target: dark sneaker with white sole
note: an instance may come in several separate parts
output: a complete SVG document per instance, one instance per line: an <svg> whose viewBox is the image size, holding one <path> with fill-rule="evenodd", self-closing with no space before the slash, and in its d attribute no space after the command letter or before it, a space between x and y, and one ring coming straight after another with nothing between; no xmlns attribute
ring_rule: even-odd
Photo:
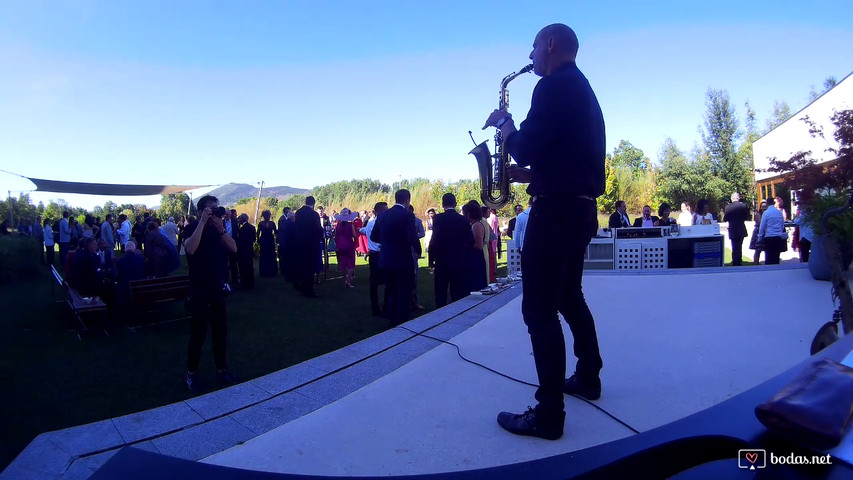
<svg viewBox="0 0 853 480"><path fill-rule="evenodd" d="M498 415L497 420L498 424L506 430L517 435L532 436L550 440L556 440L562 437L563 433L565 417L564 411L558 416L552 414L551 418L546 420L543 415L532 408L528 407L527 411L521 414L515 414L508 412L502 412Z"/></svg>
<svg viewBox="0 0 853 480"><path fill-rule="evenodd" d="M596 379L595 382L581 382L575 373L568 379L564 381L563 394L576 395L589 400L596 400L600 398L601 394L601 384L599 379Z"/></svg>

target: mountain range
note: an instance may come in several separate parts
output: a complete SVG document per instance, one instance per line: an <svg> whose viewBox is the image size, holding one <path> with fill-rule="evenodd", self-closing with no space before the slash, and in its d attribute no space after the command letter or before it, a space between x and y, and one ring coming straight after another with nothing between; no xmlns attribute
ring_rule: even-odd
<svg viewBox="0 0 853 480"><path fill-rule="evenodd" d="M218 187L208 193L218 198L220 205L229 206L236 204L238 200L256 197L258 193L258 187L247 184L231 183ZM302 195L306 194L311 190L295 188L287 186L278 186L274 187L264 187L262 194L262 198L275 197L281 200L292 195Z"/></svg>

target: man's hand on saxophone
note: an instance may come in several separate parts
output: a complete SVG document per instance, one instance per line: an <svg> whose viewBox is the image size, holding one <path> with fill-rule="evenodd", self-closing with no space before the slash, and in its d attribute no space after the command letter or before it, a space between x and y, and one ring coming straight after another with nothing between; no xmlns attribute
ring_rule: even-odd
<svg viewBox="0 0 853 480"><path fill-rule="evenodd" d="M513 133L517 130L512 119L512 115L508 112L496 109L488 117L482 129L490 127L500 128L501 134L504 140L508 138L509 134Z"/></svg>
<svg viewBox="0 0 853 480"><path fill-rule="evenodd" d="M508 167L508 173L510 182L515 183L530 183L532 176L532 172L527 168L523 168L515 165Z"/></svg>

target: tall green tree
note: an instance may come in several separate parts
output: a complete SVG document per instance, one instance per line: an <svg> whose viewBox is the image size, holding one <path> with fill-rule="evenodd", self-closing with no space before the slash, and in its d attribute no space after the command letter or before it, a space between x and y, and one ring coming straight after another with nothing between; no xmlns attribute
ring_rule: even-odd
<svg viewBox="0 0 853 480"><path fill-rule="evenodd" d="M702 137L711 169L711 174L721 180L723 190L729 193L712 199L706 198L710 201L716 200L720 201L735 191L746 191L752 183L752 171L746 167L740 154L738 142L742 135L735 110L726 91L709 89L706 93L706 112Z"/></svg>
<svg viewBox="0 0 853 480"><path fill-rule="evenodd" d="M164 221L170 217L174 217L176 221L181 218L181 216L186 215L189 204L189 198L187 194L181 193L176 194L171 194L161 195L161 201L157 213L159 218Z"/></svg>
<svg viewBox="0 0 853 480"><path fill-rule="evenodd" d="M760 135L757 128L757 120L756 115L749 102L745 101L745 135L744 140L739 149L739 155L742 163L747 172L754 172L754 163L753 146L754 142L760 138ZM738 190L742 198L745 202L750 203L755 199L754 181L750 175L750 181L745 190Z"/></svg>
<svg viewBox="0 0 853 480"><path fill-rule="evenodd" d="M647 169L650 162L642 150L634 146L628 141L623 139L614 150L612 157L612 165L615 167L625 167L630 170L632 174L638 174Z"/></svg>
<svg viewBox="0 0 853 480"><path fill-rule="evenodd" d="M785 101L774 101L774 106L769 118L766 123L765 133L769 132L789 119L793 115L789 106Z"/></svg>
<svg viewBox="0 0 853 480"><path fill-rule="evenodd" d="M812 86L809 95L809 100L814 101L822 95L837 85L838 81L836 77L830 76L824 79L823 86L823 90L819 92Z"/></svg>
<svg viewBox="0 0 853 480"><path fill-rule="evenodd" d="M607 153L605 160L605 190L604 194L597 198L596 202L599 212L606 213L615 211L615 202L619 200L618 196L619 194L618 183L615 170L613 168L611 155Z"/></svg>

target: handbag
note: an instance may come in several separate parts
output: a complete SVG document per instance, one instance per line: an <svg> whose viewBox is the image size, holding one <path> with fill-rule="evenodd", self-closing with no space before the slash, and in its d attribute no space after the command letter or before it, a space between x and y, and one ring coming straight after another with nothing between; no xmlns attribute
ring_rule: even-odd
<svg viewBox="0 0 853 480"><path fill-rule="evenodd" d="M755 408L755 414L759 421L769 429L783 436L821 450L832 448L840 442L853 414L853 369L830 359L823 359L810 364L787 385L769 400Z"/></svg>

